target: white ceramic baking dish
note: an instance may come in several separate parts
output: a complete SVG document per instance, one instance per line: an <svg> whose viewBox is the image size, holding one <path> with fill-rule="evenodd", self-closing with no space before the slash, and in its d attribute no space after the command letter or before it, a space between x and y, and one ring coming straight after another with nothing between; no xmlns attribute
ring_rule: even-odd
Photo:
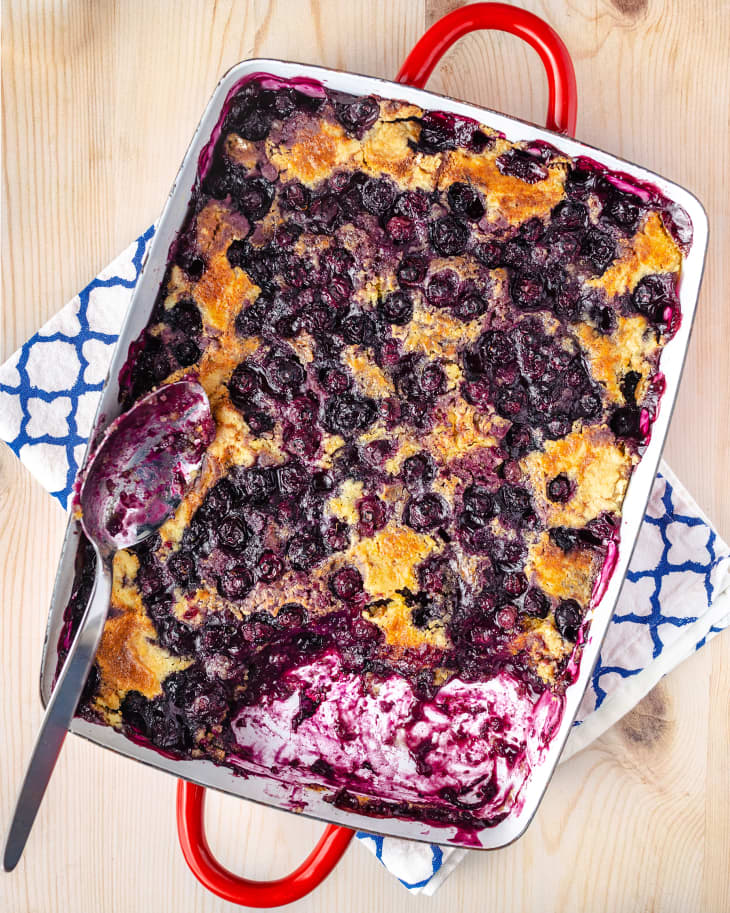
<svg viewBox="0 0 730 913"><path fill-rule="evenodd" d="M532 771L513 812L504 821L477 834L481 848L503 847L521 835L536 810L558 760L594 666L624 578L658 466L677 393L690 335L704 263L708 231L706 215L700 202L685 189L648 170L577 141L505 115L395 82L267 58L242 62L227 73L216 88L192 140L163 211L113 357L95 423L93 434L119 414L118 377L131 343L145 327L165 271L169 249L183 223L197 175L200 156L218 122L225 100L240 81L254 73L265 73L286 79L307 77L341 92L406 100L426 109L444 110L474 119L502 133L511 141L544 140L571 156L587 156L601 165L657 187L667 197L681 206L692 220L694 239L684 265L679 293L682 315L681 326L662 354L661 369L666 378L666 388L646 451L630 482L624 505L617 566L600 603L595 608L576 681L567 689L566 704L560 727L541 761ZM138 745L111 729L76 718L71 731L102 746L198 784L289 811L291 794L286 786L271 779L254 776L242 777L207 760L171 760L151 748ZM332 807L321 790L306 794L304 814L352 828L438 843L460 843L456 829L395 818L386 819L367 817ZM74 563L80 531L77 521L70 519L62 550L50 612L41 672L41 696L47 702L57 662L57 644L74 576Z"/></svg>

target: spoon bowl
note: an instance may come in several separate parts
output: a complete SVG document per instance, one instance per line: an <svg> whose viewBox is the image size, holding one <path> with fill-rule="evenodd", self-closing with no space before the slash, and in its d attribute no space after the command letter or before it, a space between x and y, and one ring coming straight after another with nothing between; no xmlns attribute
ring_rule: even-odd
<svg viewBox="0 0 730 913"><path fill-rule="evenodd" d="M155 531L176 509L199 468L206 448L212 437L214 428L206 393L199 384L189 381L178 381L151 392L110 425L83 472L78 500L81 510L81 524L88 538L103 550L110 551L131 547Z"/></svg>

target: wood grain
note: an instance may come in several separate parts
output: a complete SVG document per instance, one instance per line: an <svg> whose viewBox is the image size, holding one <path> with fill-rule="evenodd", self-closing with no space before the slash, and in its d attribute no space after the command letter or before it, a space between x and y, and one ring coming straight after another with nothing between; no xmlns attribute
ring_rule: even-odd
<svg viewBox="0 0 730 913"><path fill-rule="evenodd" d="M236 61L259 54L391 77L424 28L457 3L446 0L264 0L81 2L2 1L3 164L1 360L9 354L157 216L201 111L220 75ZM410 898L369 853L355 846L323 887L294 910L373 913L403 908L437 911L720 911L730 911L730 715L730 635L723 636L675 670L646 700L601 740L560 768L527 835L505 851L471 855L432 900ZM723 0L698 5L664 0L573 0L561 5L531 0L522 4L547 19L562 35L574 57L580 90L578 137L653 168L693 190L709 209L711 244L697 322L666 454L727 538L730 534L730 499L727 493L730 399L728 358L730 263L729 125L730 99L730 4ZM199 888L182 861L174 831L174 779L70 738L23 861L12 876L0 876L0 909L9 913L199 911L234 909ZM40 716L37 679L46 614L65 519L58 508L4 447L0 453L0 558L2 637L0 644L0 821L6 822ZM509 35L479 34L465 39L448 54L431 81L432 89L538 121L543 121L548 92L537 56ZM211 795L208 819L212 845L225 863L252 876L271 877L293 868L320 831L319 825L229 798Z"/></svg>

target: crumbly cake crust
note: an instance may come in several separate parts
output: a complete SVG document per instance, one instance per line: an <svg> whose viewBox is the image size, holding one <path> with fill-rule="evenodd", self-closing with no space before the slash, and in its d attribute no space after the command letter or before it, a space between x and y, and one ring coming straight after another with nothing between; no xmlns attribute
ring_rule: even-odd
<svg viewBox="0 0 730 913"><path fill-rule="evenodd" d="M514 143L474 122L392 100L352 97L268 79L247 82L228 103L208 170L201 177L148 326L131 352L124 374L125 406L158 384L194 374L208 392L217 429L200 476L176 513L152 540L115 556L111 610L81 712L172 753L241 765L244 755L231 730L236 712L292 694L286 671L330 655L374 692L393 676L404 678L423 707L447 684L486 682L508 674L535 703L543 693L563 694L610 540L615 539L624 495L661 395L660 352L680 321L676 289L683 253L666 199L543 144ZM449 821L486 820L448 794L396 808L359 779L338 774L324 757L307 771L310 781L337 787L340 804ZM69 626L82 608L90 576L91 554L82 548ZM316 716L318 703L302 696L301 719ZM513 761L525 745L492 748Z"/></svg>

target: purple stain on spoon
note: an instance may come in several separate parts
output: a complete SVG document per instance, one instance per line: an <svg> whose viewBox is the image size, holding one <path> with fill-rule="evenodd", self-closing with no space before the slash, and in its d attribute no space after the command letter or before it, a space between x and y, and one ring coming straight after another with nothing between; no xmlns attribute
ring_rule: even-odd
<svg viewBox="0 0 730 913"><path fill-rule="evenodd" d="M128 547L159 527L176 509L200 467L207 447L213 439L215 427L205 391L197 382L180 381L160 388L147 395L110 425L82 473L76 503L80 506L84 528L108 548L115 550Z"/></svg>

